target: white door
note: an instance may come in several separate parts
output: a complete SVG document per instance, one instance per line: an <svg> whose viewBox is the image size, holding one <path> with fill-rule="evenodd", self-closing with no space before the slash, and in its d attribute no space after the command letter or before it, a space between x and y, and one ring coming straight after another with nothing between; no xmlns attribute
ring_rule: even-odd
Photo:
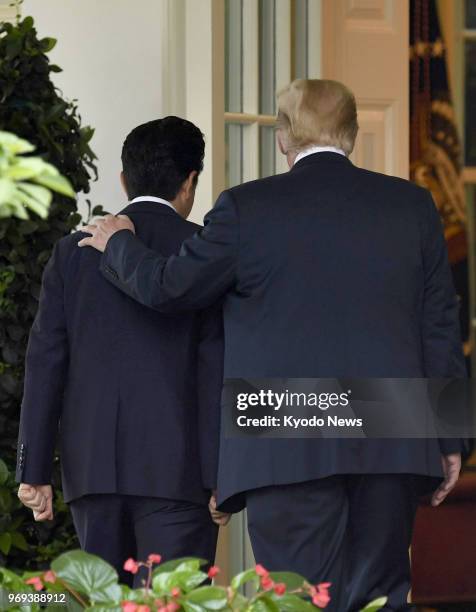
<svg viewBox="0 0 476 612"><path fill-rule="evenodd" d="M343 81L356 94L360 129L352 158L358 166L408 179L409 157L409 11L408 0L322 0L322 77Z"/></svg>

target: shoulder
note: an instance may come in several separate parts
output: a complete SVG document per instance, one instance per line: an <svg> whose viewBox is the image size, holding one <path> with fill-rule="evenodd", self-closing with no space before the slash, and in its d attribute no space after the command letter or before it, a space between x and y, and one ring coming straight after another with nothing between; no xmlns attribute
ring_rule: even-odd
<svg viewBox="0 0 476 612"><path fill-rule="evenodd" d="M86 251L87 251L97 258L102 254L91 248L79 248L78 243L83 239L90 235L79 230L75 230L59 239L56 243L53 250L51 258L65 276L69 268L72 263L82 257Z"/></svg>
<svg viewBox="0 0 476 612"><path fill-rule="evenodd" d="M291 176L289 172L279 174L264 178L257 179L252 181L246 182L229 189L223 193L228 193L233 198L238 201L264 193L262 192L269 194L281 190L286 183L288 183Z"/></svg>
<svg viewBox="0 0 476 612"><path fill-rule="evenodd" d="M66 258L70 255L76 252L76 248L79 250L78 244L80 240L89 236L90 235L80 230L75 230L58 240L55 246L55 252L61 259Z"/></svg>
<svg viewBox="0 0 476 612"><path fill-rule="evenodd" d="M426 189L409 180L399 177L368 170L356 166L354 167L360 176L361 180L366 183L374 189L379 190L398 195L405 196L417 201L427 202L431 197L430 192Z"/></svg>
<svg viewBox="0 0 476 612"><path fill-rule="evenodd" d="M183 220L184 225L184 229L185 229L191 233L194 233L202 228L202 226L193 222L187 220Z"/></svg>

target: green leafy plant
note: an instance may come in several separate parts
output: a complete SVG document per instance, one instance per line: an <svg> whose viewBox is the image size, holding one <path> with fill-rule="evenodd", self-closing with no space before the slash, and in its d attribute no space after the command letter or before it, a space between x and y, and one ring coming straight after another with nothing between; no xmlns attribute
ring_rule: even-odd
<svg viewBox="0 0 476 612"><path fill-rule="evenodd" d="M51 190L74 199L75 194L68 180L60 174L56 168L39 157L27 156L23 155L34 151L35 147L28 142L8 132L0 131L0 218L15 217L25 220L29 218L29 209L43 219L47 217L52 198Z"/></svg>
<svg viewBox="0 0 476 612"><path fill-rule="evenodd" d="M89 191L89 182L96 174L95 157L88 144L94 132L91 128L82 126L76 103L64 99L51 80L51 73L60 72L60 67L50 63L47 53L55 46L55 39L38 37L32 17L27 17L15 24L0 23L0 131L12 133L30 143L41 163L32 162L38 174L22 179L33 187L57 187L50 204L48 218L43 218L44 206L35 204L28 206L28 218L8 217L0 218L0 454L10 473L15 470L18 424L23 386L23 366L29 331L36 313L43 269L56 241L76 227L80 221L75 199L71 198L65 184L48 166L50 174L46 173L44 163L55 167L69 182L74 193ZM13 532L20 526L28 547L24 550L13 546L0 548L0 564L22 569L46 566L54 556L77 545L70 517L62 501L57 461L53 480L56 492L55 521L35 524L29 510L22 508L15 502L16 488L11 475L3 486L10 489L12 505L0 505L0 524L6 523ZM22 165L29 157L21 156Z"/></svg>
<svg viewBox="0 0 476 612"><path fill-rule="evenodd" d="M0 459L0 550L3 555L8 555L12 548L22 551L26 551L28 547L27 543L21 529L24 518L22 514L18 512L20 505L18 498L13 494L14 484L13 479L5 463Z"/></svg>
<svg viewBox="0 0 476 612"><path fill-rule="evenodd" d="M52 562L51 569L46 572L24 574L23 579L8 570L0 568L0 604L3 609L19 612L27 609L33 612L40 610L40 605L48 603L48 609L52 612L66 609L61 601L63 597L68 611L90 610L97 612L115 611L120 612L202 612L213 611L246 612L315 612L326 607L330 600L328 583L313 585L300 575L289 572L269 572L260 565L239 574L233 578L229 586L220 586L211 582L220 570L215 566L204 572L205 561L193 558L184 558L160 564L160 555L150 555L147 561L141 563L129 558L123 567L134 574L145 567L146 577L141 588L134 589L119 584L117 572L99 557L77 550L65 553ZM383 597L370 603L362 612L378 612L385 604L387 599ZM247 596L243 594L243 585L250 585L252 594Z"/></svg>

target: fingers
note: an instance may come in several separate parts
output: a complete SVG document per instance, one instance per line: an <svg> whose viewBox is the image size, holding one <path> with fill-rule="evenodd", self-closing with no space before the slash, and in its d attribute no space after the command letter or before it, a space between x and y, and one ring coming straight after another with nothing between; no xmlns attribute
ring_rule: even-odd
<svg viewBox="0 0 476 612"><path fill-rule="evenodd" d="M24 505L34 510L39 511L43 511L46 504L46 496L35 487L31 486L27 488L19 488L18 496Z"/></svg>
<svg viewBox="0 0 476 612"><path fill-rule="evenodd" d="M89 237L91 238L85 238L79 241L78 244L79 247L89 246L93 246L93 237Z"/></svg>
<svg viewBox="0 0 476 612"><path fill-rule="evenodd" d="M95 224L89 224L91 225L87 225L81 228L81 232L93 235L95 231L96 231L98 226Z"/></svg>
<svg viewBox="0 0 476 612"><path fill-rule="evenodd" d="M435 507L439 506L445 499L451 490L451 488L448 488L446 484L442 484L436 491L432 496L431 505Z"/></svg>
<svg viewBox="0 0 476 612"><path fill-rule="evenodd" d="M24 505L32 510L34 518L37 521L52 520L54 515L53 510L53 496L52 487L49 485L38 485L38 486L21 483L18 492L18 497Z"/></svg>
<svg viewBox="0 0 476 612"><path fill-rule="evenodd" d="M215 510L216 510L217 504L215 495L212 495L209 501L209 507L210 511Z"/></svg>
<svg viewBox="0 0 476 612"><path fill-rule="evenodd" d="M121 220L123 229L127 229L131 231L133 233L135 233L135 227L133 223L130 218L125 215L119 215L115 218Z"/></svg>
<svg viewBox="0 0 476 612"><path fill-rule="evenodd" d="M20 500L21 500L23 504L27 504L33 500L36 494L36 489L29 485L21 484L18 491L18 496Z"/></svg>
<svg viewBox="0 0 476 612"><path fill-rule="evenodd" d="M226 513L220 513L216 512L218 513L212 514L212 519L214 523L220 526L226 526L229 522L231 518L231 515Z"/></svg>
<svg viewBox="0 0 476 612"><path fill-rule="evenodd" d="M231 514L223 512L217 510L217 503L215 495L212 495L209 501L209 511L212 519L214 523L220 526L224 526L227 525L231 518Z"/></svg>
<svg viewBox="0 0 476 612"><path fill-rule="evenodd" d="M459 471L455 471L457 472L450 473L443 483L438 488L434 494L432 498L432 506L437 506L441 504L452 490L455 486L458 480L459 475Z"/></svg>
<svg viewBox="0 0 476 612"><path fill-rule="evenodd" d="M35 521L53 520L54 516L53 509L53 500L50 498L46 498L46 506L42 512L34 511L33 513Z"/></svg>
<svg viewBox="0 0 476 612"><path fill-rule="evenodd" d="M447 455L442 457L442 465L445 478L444 482L438 487L433 496L431 502L433 506L437 506L441 504L456 485L458 481L461 468L461 455L457 453Z"/></svg>

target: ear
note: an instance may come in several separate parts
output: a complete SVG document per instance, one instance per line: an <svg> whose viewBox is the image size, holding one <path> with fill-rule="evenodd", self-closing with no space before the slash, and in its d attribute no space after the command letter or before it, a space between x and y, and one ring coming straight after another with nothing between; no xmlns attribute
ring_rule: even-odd
<svg viewBox="0 0 476 612"><path fill-rule="evenodd" d="M121 170L120 176L120 180L122 188L124 191L127 197L128 197L128 192L126 184L124 172L122 171Z"/></svg>
<svg viewBox="0 0 476 612"><path fill-rule="evenodd" d="M280 151L283 155L287 155L287 151L285 146L284 145L284 140L282 132L279 129L276 133L277 143L278 141L278 146Z"/></svg>
<svg viewBox="0 0 476 612"><path fill-rule="evenodd" d="M197 175L198 177L198 172L194 170L189 175L182 185L182 189L186 198L187 198L194 194L196 186L197 181L196 180Z"/></svg>

